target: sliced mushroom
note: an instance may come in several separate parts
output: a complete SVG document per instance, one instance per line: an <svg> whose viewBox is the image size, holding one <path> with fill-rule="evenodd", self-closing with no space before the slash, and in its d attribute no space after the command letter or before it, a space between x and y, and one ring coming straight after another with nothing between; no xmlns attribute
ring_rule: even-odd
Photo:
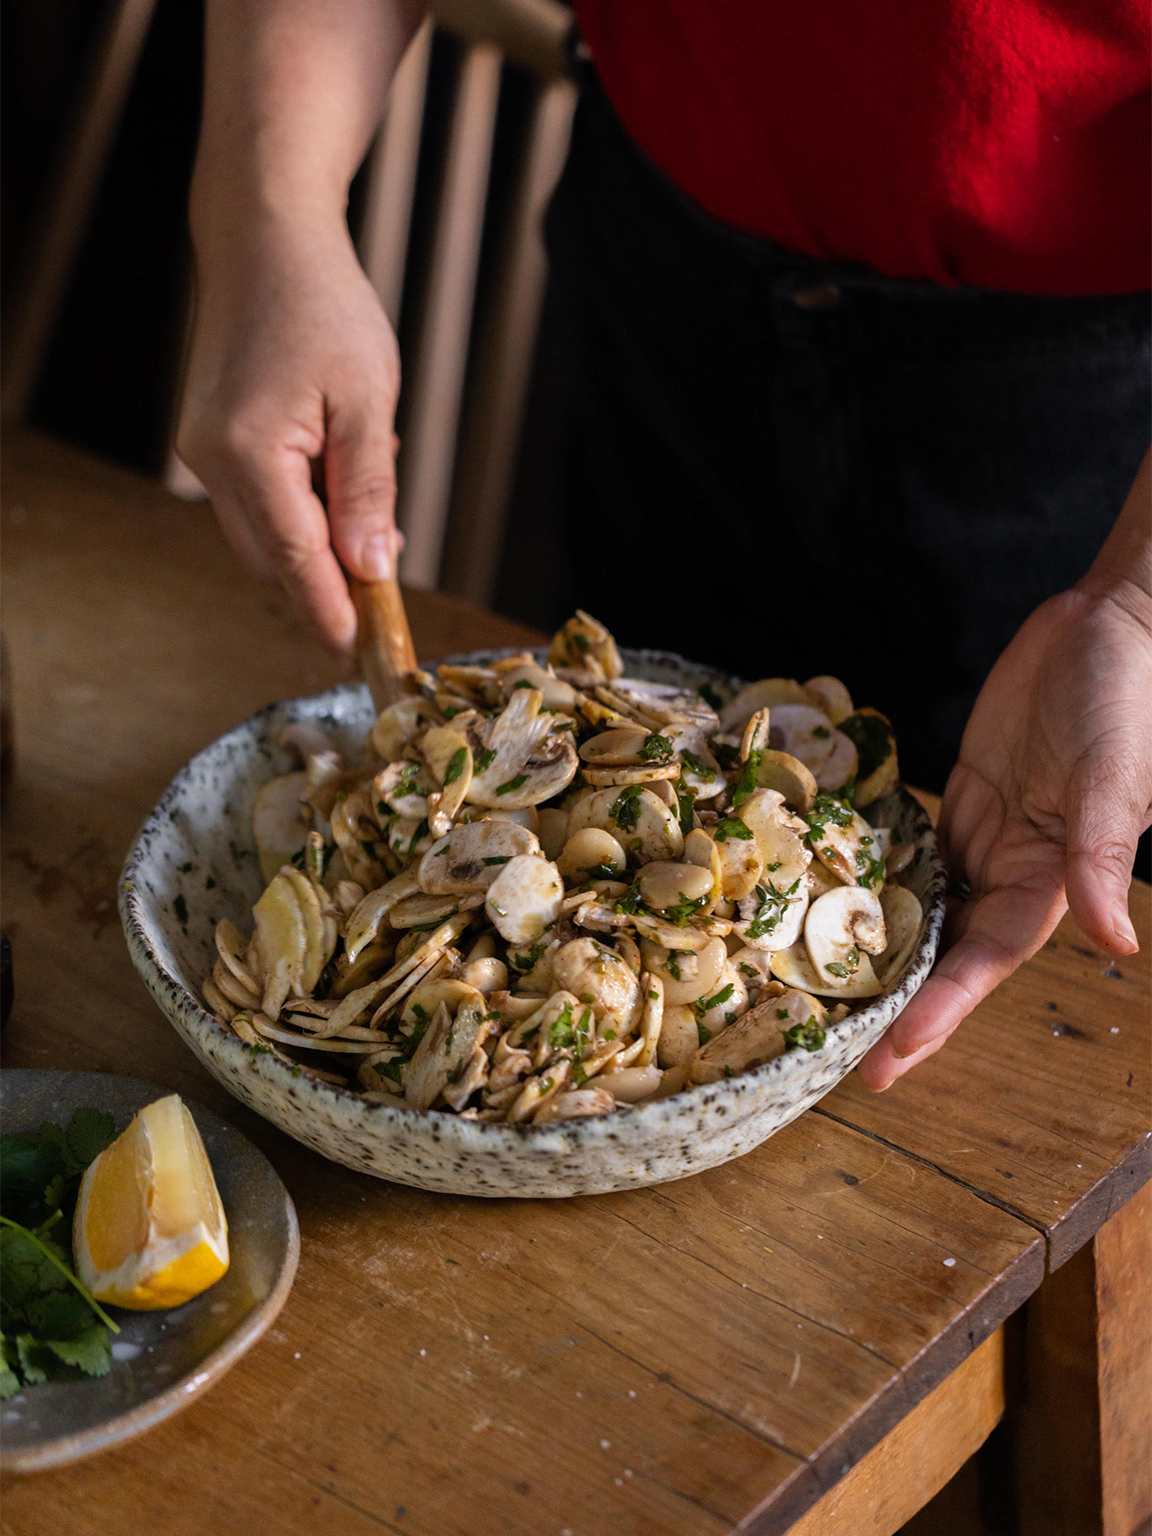
<svg viewBox="0 0 1152 1536"><path fill-rule="evenodd" d="M556 862L568 839L568 811L555 807L542 807L538 813L538 836L544 856Z"/></svg>
<svg viewBox="0 0 1152 1536"><path fill-rule="evenodd" d="M683 855L684 862L692 864L709 871L712 883L712 897L717 900L721 898L722 873L720 860L716 845L711 836L704 830L697 828L685 835Z"/></svg>
<svg viewBox="0 0 1152 1536"><path fill-rule="evenodd" d="M269 883L282 867L305 847L308 827L300 814L307 781L307 775L301 771L274 778L263 785L256 795L253 811L253 822L262 878Z"/></svg>
<svg viewBox="0 0 1152 1536"><path fill-rule="evenodd" d="M802 815L807 815L819 791L815 778L806 765L789 753L769 748L762 753L756 772L756 782L759 787L773 789L779 792L788 806Z"/></svg>
<svg viewBox="0 0 1152 1536"><path fill-rule="evenodd" d="M642 972L639 979L642 1007L639 1029L643 1045L632 1064L637 1067L646 1067L653 1062L657 1054L658 1043L662 1030L664 1011L664 993L662 980L652 973Z"/></svg>
<svg viewBox="0 0 1152 1536"><path fill-rule="evenodd" d="M644 904L659 913L676 915L673 909L682 908L685 918L713 899L713 871L695 864L672 861L658 861L642 866L635 878Z"/></svg>
<svg viewBox="0 0 1152 1536"><path fill-rule="evenodd" d="M747 1071L768 1061L783 1053L784 1043L780 1022L775 1015L782 999L774 998L762 1003L701 1047L688 1062L687 1075L689 1082L696 1084L709 1083Z"/></svg>
<svg viewBox="0 0 1152 1536"><path fill-rule="evenodd" d="M723 969L715 991L709 993L696 1004L694 1011L700 1031L700 1040L705 1041L734 1024L748 1009L748 991L745 979L730 962Z"/></svg>
<svg viewBox="0 0 1152 1536"><path fill-rule="evenodd" d="M641 764L644 760L641 754L646 742L652 739L652 733L645 729L637 727L623 727L602 732L584 742L579 751L581 761L596 767L634 765Z"/></svg>
<svg viewBox="0 0 1152 1536"><path fill-rule="evenodd" d="M843 811L827 818L813 816L821 823L812 828L809 839L819 860L846 884L858 884L877 890L885 878L885 866L879 852L874 831L859 813L845 806ZM844 812L851 818L843 825L837 825L838 820L844 820Z"/></svg>
<svg viewBox="0 0 1152 1536"><path fill-rule="evenodd" d="M578 668L602 679L611 679L621 676L623 667L612 635L603 625L582 610L577 610L574 616L565 623L553 638L548 655L548 662L556 666Z"/></svg>
<svg viewBox="0 0 1152 1536"><path fill-rule="evenodd" d="M611 1093L618 1102L633 1104L642 1102L652 1097L659 1089L663 1074L657 1065L651 1064L642 1066L633 1064L626 1067L604 1070L597 1078L597 1086Z"/></svg>
<svg viewBox="0 0 1152 1536"><path fill-rule="evenodd" d="M474 771L474 762L471 747L467 739L458 729L448 726L430 728L419 743L425 759L441 789L433 809L452 821L457 816L467 797Z"/></svg>
<svg viewBox="0 0 1152 1536"><path fill-rule="evenodd" d="M859 970L866 954L879 955L886 949L887 938L880 898L873 892L859 887L844 885L824 895L809 907L804 926L804 939L809 958L822 981L834 986L852 979Z"/></svg>
<svg viewBox="0 0 1152 1536"><path fill-rule="evenodd" d="M290 991L303 995L301 983L308 963L308 936L304 917L294 884L282 871L274 877L254 906L256 950L259 956L264 987L262 1009L269 1019L276 1020Z"/></svg>
<svg viewBox="0 0 1152 1536"><path fill-rule="evenodd" d="M534 834L516 823L486 819L459 825L429 848L420 861L418 875L419 887L428 895L463 895L487 890L512 859L518 856L540 854L539 842Z"/></svg>
<svg viewBox="0 0 1152 1536"><path fill-rule="evenodd" d="M395 930L424 929L443 920L461 910L474 910L483 903L483 893L475 893L467 897L427 895L421 891L404 898L393 906L388 915L389 924Z"/></svg>
<svg viewBox="0 0 1152 1536"><path fill-rule="evenodd" d="M638 911L630 918L631 924L641 936L670 951L677 952L700 952L715 939L724 937L731 928L731 923L722 923L713 917L699 916L684 924L670 922L654 914Z"/></svg>
<svg viewBox="0 0 1152 1536"><path fill-rule="evenodd" d="M570 881L580 884L592 878L593 872L602 878L622 872L626 864L626 855L618 840L610 833L598 827L584 827L568 838L556 863L562 874Z"/></svg>
<svg viewBox="0 0 1152 1536"><path fill-rule="evenodd" d="M566 1085L571 1071L571 1064L567 1058L559 1058L526 1082L507 1112L507 1119L510 1124L521 1123L531 1118Z"/></svg>
<svg viewBox="0 0 1152 1536"><path fill-rule="evenodd" d="M367 791L358 790L338 798L332 809L331 822L333 836L344 858L349 874L368 890L383 884L385 872L375 853L378 825L372 813L372 804ZM418 823L413 820L405 847L411 844ZM408 825L403 818L396 818L389 828L398 822Z"/></svg>
<svg viewBox="0 0 1152 1536"><path fill-rule="evenodd" d="M819 788L834 792L855 781L858 770L858 756L855 744L842 732L834 728L831 733L832 750L827 760L815 775Z"/></svg>
<svg viewBox="0 0 1152 1536"><path fill-rule="evenodd" d="M397 902L413 894L420 889L416 871L410 868L365 896L351 914L347 922L345 938L345 954L348 965L353 964L365 947L376 939L385 916Z"/></svg>
<svg viewBox="0 0 1152 1536"><path fill-rule="evenodd" d="M468 793L469 803L500 809L533 806L560 793L572 780L580 763L568 732L554 730L555 716L541 713L543 695L535 688L515 689L507 705L496 719L476 728L485 748L475 759L475 769Z"/></svg>
<svg viewBox="0 0 1152 1536"><path fill-rule="evenodd" d="M496 878L488 888L485 909L489 919L509 944L531 943L557 918L564 895L563 880L556 866L538 855L517 855L500 869Z"/></svg>
<svg viewBox="0 0 1152 1536"><path fill-rule="evenodd" d="M853 742L857 749L859 761L854 803L861 809L895 788L899 780L899 772L895 738L890 722L875 709L863 708L853 713L840 722L840 728Z"/></svg>
<svg viewBox="0 0 1152 1536"><path fill-rule="evenodd" d="M584 767L583 776L588 784L599 787L620 786L635 784L650 784L678 779L680 775L680 765L676 761L663 764L596 768Z"/></svg>
<svg viewBox="0 0 1152 1536"><path fill-rule="evenodd" d="M749 948L770 951L787 948L799 938L809 902L808 888L803 874L785 886L776 874L771 876L765 873L756 888L739 903L740 920L734 924L735 932Z"/></svg>
<svg viewBox="0 0 1152 1536"><path fill-rule="evenodd" d="M762 708L788 704L810 704L810 699L802 686L793 680L778 678L769 678L747 685L720 711L719 730L726 735L742 733L750 717Z"/></svg>
<svg viewBox="0 0 1152 1536"><path fill-rule="evenodd" d="M854 711L851 697L845 685L839 679L829 675L821 675L809 679L803 686L812 703L826 714L834 726L838 724Z"/></svg>
<svg viewBox="0 0 1152 1536"><path fill-rule="evenodd" d="M432 706L416 693L404 696L384 709L378 716L371 730L369 738L373 750L383 759L389 762L400 757L404 749L414 738L422 727L434 714Z"/></svg>
<svg viewBox="0 0 1152 1536"><path fill-rule="evenodd" d="M665 1005L662 1026L657 1048L657 1064L662 1068L674 1067L687 1062L695 1053L701 1043L694 1012L689 1005Z"/></svg>
<svg viewBox="0 0 1152 1536"><path fill-rule="evenodd" d="M811 862L812 855L805 842L808 829L807 823L787 810L779 790L757 789L739 806L739 817L752 832L761 855L764 873L781 889L789 887L797 879L803 877Z"/></svg>
<svg viewBox="0 0 1152 1536"><path fill-rule="evenodd" d="M612 833L635 862L640 864L662 859L678 859L683 850L684 840L676 814L649 787L633 785L620 789L602 789L571 807L569 815L570 836L584 827L598 826Z"/></svg>
<svg viewBox="0 0 1152 1536"><path fill-rule="evenodd" d="M641 954L645 967L662 981L665 1005L669 1007L694 1003L716 990L727 963L727 949L722 939L709 939L699 951L671 951L646 938L641 945Z"/></svg>
<svg viewBox="0 0 1152 1536"><path fill-rule="evenodd" d="M453 1017L445 1003L439 1004L403 1075L405 1100L415 1109L427 1110L446 1086L461 1079L477 1047L481 1045L492 1027L482 999L479 1004L464 1003Z"/></svg>
<svg viewBox="0 0 1152 1536"><path fill-rule="evenodd" d="M397 1024L401 1032L409 1036L421 1025L426 1026L442 1003L454 1017L462 1007L468 1006L485 1011L486 1007L483 995L462 978L439 977L417 983L406 999Z"/></svg>
<svg viewBox="0 0 1152 1536"><path fill-rule="evenodd" d="M428 814L428 797L434 786L427 768L422 763L408 759L399 759L389 764L376 775L373 781L373 796L378 816L382 824L393 814L419 821Z"/></svg>
<svg viewBox="0 0 1152 1536"><path fill-rule="evenodd" d="M783 705L773 708L771 720L773 743L801 761L815 776L827 761L833 750L832 723L823 711L807 703Z"/></svg>
<svg viewBox="0 0 1152 1536"><path fill-rule="evenodd" d="M923 919L923 910L917 897L903 886L889 884L885 887L880 896L887 934L887 945L876 961L875 969L884 989L891 987L910 960L919 940Z"/></svg>
<svg viewBox="0 0 1152 1536"><path fill-rule="evenodd" d="M623 959L607 946L591 938L577 938L562 946L553 960L553 972L556 985L592 1007L599 1020L609 1013L620 1021L629 1021L636 1010L639 999L639 983L636 976Z"/></svg>
<svg viewBox="0 0 1152 1536"><path fill-rule="evenodd" d="M543 708L554 711L570 711L575 708L576 692L571 684L557 677L550 668L543 667L534 661L519 661L514 666L500 669L500 680L504 698L509 697L513 689L527 685L537 689L543 694Z"/></svg>
<svg viewBox="0 0 1152 1536"><path fill-rule="evenodd" d="M258 982L245 963L245 954L248 942L236 927L226 918L221 918L215 929L215 942L218 954L224 965L247 990L259 996Z"/></svg>
<svg viewBox="0 0 1152 1536"><path fill-rule="evenodd" d="M335 926L326 925L314 884L302 872L291 866L286 866L282 874L293 884L304 922L306 942L306 958L299 984L300 995L306 995L312 992L335 947Z"/></svg>
<svg viewBox="0 0 1152 1536"><path fill-rule="evenodd" d="M788 987L794 987L819 996L849 999L877 996L883 989L873 970L871 962L867 955L861 955L860 964L848 981L832 984L821 977L810 960L805 946L802 940L789 948L775 952L772 956L771 967L773 974Z"/></svg>
<svg viewBox="0 0 1152 1536"><path fill-rule="evenodd" d="M485 995L505 989L508 983L508 968L504 962L494 957L483 957L467 961L461 971L460 979Z"/></svg>
<svg viewBox="0 0 1152 1536"><path fill-rule="evenodd" d="M346 955L341 955L335 965L334 979L328 990L328 998L340 1000L381 977L393 963L395 951L391 942L381 942L377 940L368 943L360 950L354 963L348 963Z"/></svg>
<svg viewBox="0 0 1152 1536"><path fill-rule="evenodd" d="M757 842L751 830L738 814L720 821L712 830L712 837L716 845L720 866L722 895L727 900L738 900L754 890L763 870L763 859Z"/></svg>
<svg viewBox="0 0 1152 1536"><path fill-rule="evenodd" d="M761 753L770 746L771 714L768 708L763 708L754 712L745 726L739 751L740 761L745 763L754 752Z"/></svg>
<svg viewBox="0 0 1152 1536"><path fill-rule="evenodd" d="M570 1090L558 1093L542 1103L533 1116L532 1124L536 1125L560 1122L572 1119L601 1115L614 1112L616 1108L616 1102L611 1092L597 1087Z"/></svg>

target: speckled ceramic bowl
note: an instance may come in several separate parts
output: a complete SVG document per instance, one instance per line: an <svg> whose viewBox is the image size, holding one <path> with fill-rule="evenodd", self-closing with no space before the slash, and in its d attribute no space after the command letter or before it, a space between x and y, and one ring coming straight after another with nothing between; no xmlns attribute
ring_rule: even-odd
<svg viewBox="0 0 1152 1536"><path fill-rule="evenodd" d="M251 907L262 890L252 830L252 807L261 784L292 766L276 739L286 723L316 720L349 752L357 750L374 716L366 687L350 686L269 707L204 750L176 777L143 827L124 866L119 906L132 960L161 1008L210 1071L241 1101L326 1157L380 1177L433 1190L492 1197L556 1197L605 1192L673 1180L716 1165L751 1150L823 1096L858 1062L920 987L934 961L943 915L945 878L930 823L918 803L902 789L867 808L869 820L892 828L894 840L916 842L916 856L902 878L925 907L925 924L919 947L895 990L831 1028L820 1052L793 1051L745 1074L604 1117L533 1127L483 1124L440 1111L419 1115L367 1101L356 1092L321 1083L246 1045L218 1024L201 1000L198 985L214 964L214 924L224 916L251 932ZM726 698L740 681L660 652L624 651L626 674L696 687L707 681ZM479 664L505 652L484 652L452 659Z"/></svg>

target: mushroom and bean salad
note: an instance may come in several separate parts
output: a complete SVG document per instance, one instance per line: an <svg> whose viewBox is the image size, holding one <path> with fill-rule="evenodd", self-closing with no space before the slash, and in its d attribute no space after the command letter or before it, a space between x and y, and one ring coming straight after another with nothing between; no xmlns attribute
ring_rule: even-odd
<svg viewBox="0 0 1152 1536"><path fill-rule="evenodd" d="M408 693L376 718L362 764L345 763L316 726L293 725L283 736L304 766L263 786L255 805L255 832L264 880L250 940L226 919L216 929L217 962L202 991L218 1020L248 1044L284 1057L299 1069L409 1111L446 1110L478 1121L540 1124L609 1113L743 1072L789 1050L820 1051L827 1027L892 986L913 954L923 922L919 900L898 882L914 853L860 813L898 783L895 742L885 717L857 708L837 678L761 679L722 705L686 688L626 678L611 634L580 611L555 636L544 666L526 652L479 666L446 665L410 676Z"/></svg>

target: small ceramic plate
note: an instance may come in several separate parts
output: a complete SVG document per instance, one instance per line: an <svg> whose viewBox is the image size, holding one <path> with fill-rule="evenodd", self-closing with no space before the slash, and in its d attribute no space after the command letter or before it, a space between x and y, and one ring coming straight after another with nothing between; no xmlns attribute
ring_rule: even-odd
<svg viewBox="0 0 1152 1536"><path fill-rule="evenodd" d="M22 1474L72 1462L131 1438L181 1409L207 1389L256 1342L281 1311L293 1283L299 1255L298 1223L291 1199L269 1162L248 1140L211 1111L187 1103L205 1144L229 1223L230 1267L223 1279L181 1308L146 1313L109 1308L122 1331L112 1341L114 1364L106 1377L47 1382L27 1389L0 1404L0 1471ZM96 1073L10 1069L0 1074L0 1108L4 1133L27 1131L47 1120L66 1124L75 1108L89 1105L112 1115L119 1133L140 1108L171 1091L133 1078Z"/></svg>

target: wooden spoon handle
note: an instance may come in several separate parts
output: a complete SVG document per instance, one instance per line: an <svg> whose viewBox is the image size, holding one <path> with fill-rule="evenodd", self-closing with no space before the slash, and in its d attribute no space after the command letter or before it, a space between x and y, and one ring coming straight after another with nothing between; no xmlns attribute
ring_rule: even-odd
<svg viewBox="0 0 1152 1536"><path fill-rule="evenodd" d="M417 662L400 588L395 578L369 583L351 580L351 588L358 615L357 650L362 673L369 686L377 712L396 701L405 691L403 684L404 675L415 669Z"/></svg>

